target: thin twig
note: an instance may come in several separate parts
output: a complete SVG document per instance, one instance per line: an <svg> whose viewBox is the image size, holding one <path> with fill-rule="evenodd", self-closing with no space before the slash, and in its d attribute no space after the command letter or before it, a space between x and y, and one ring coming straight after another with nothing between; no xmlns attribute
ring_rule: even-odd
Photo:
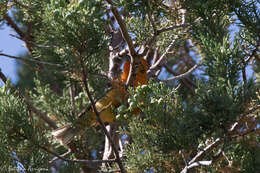
<svg viewBox="0 0 260 173"><path fill-rule="evenodd" d="M51 150L44 146L42 146L38 145L38 147L47 152L62 160L69 162L83 163L92 164L107 163L112 163L116 161L115 159L103 160L83 160L79 159L81 160L78 159L74 160L68 159Z"/></svg>
<svg viewBox="0 0 260 173"><path fill-rule="evenodd" d="M82 74L82 79L84 87L85 90L91 103L93 109L96 115L97 120L106 136L109 140L111 144L111 146L114 152L116 157L115 161L117 162L120 169L122 173L126 173L126 171L124 167L120 158L119 153L112 139L112 138L106 128L103 122L100 117L100 114L97 109L95 105L95 103L93 99L89 90L87 82L86 73L82 60L81 58Z"/></svg>
<svg viewBox="0 0 260 173"><path fill-rule="evenodd" d="M154 35L157 35L158 34L157 31L156 25L154 20L151 14L151 10L148 10L148 18L151 24L153 29ZM149 5L149 0L148 3Z"/></svg>
<svg viewBox="0 0 260 173"><path fill-rule="evenodd" d="M70 80L69 92L70 96L70 100L72 109L71 112L72 112L72 114L75 109L75 86L72 80Z"/></svg>
<svg viewBox="0 0 260 173"><path fill-rule="evenodd" d="M23 57L19 57L6 54L2 53L0 53L0 56L4 56L10 58L23 61L28 62L33 62L46 65L54 66L59 67L63 67L63 65L51 63L50 62L46 62L33 59Z"/></svg>
<svg viewBox="0 0 260 173"><path fill-rule="evenodd" d="M197 63L199 64L196 64L190 69L186 72L177 76L171 77L167 79L163 80L160 81L171 81L185 78L186 77L189 75L198 68L201 64L202 63Z"/></svg>
<svg viewBox="0 0 260 173"><path fill-rule="evenodd" d="M157 68L157 66L161 65L163 61L166 57L166 56L171 49L173 48L175 41L175 39L173 39L169 46L168 46L166 50L163 54L159 59L158 61L153 64L150 68L148 72Z"/></svg>
<svg viewBox="0 0 260 173"><path fill-rule="evenodd" d="M144 52L143 50L142 56L144 56L148 50L152 43L154 43L154 40L155 42L157 36L164 32L170 31L178 28L188 27L192 25L189 23L185 23L183 24L179 24L173 25L169 27L162 28L154 31L154 32L153 36L149 39L145 45ZM191 24L196 23L199 21L200 21L200 19L196 19L195 22L194 22Z"/></svg>
<svg viewBox="0 0 260 173"><path fill-rule="evenodd" d="M246 64L244 60L243 59L244 63L243 61L242 73L243 83L246 84L247 82L246 68Z"/></svg>
<svg viewBox="0 0 260 173"><path fill-rule="evenodd" d="M183 24L178 24L163 28L158 30L157 33L158 35L164 32L170 31L175 29L180 28L191 26L191 24L189 23L185 23Z"/></svg>
<svg viewBox="0 0 260 173"><path fill-rule="evenodd" d="M189 78L187 76L183 78L178 79L182 81L180 82L183 82L184 85L191 90L193 91L191 92L195 92L193 90L194 86L195 88L197 87L195 83ZM178 76L181 75L172 70L173 69L166 64L165 65L164 63L163 68L164 66L167 71L168 72L174 75L174 76Z"/></svg>
<svg viewBox="0 0 260 173"><path fill-rule="evenodd" d="M113 170L109 171L102 171L99 173L119 173L121 171L119 170Z"/></svg>
<svg viewBox="0 0 260 173"><path fill-rule="evenodd" d="M54 46L42 45L36 44L35 42L27 40L29 43L36 47L41 48L47 48L45 49L51 48L55 48L58 46ZM9 34L10 36L20 40L22 41L26 41L26 40L25 40L22 38L14 34Z"/></svg>
<svg viewBox="0 0 260 173"><path fill-rule="evenodd" d="M259 33L258 41L256 47L252 52L250 56L246 59L245 60L246 65L252 58L257 56L257 51L259 50L260 44L260 35Z"/></svg>
<svg viewBox="0 0 260 173"><path fill-rule="evenodd" d="M234 132L238 130L241 124L240 122L243 121L243 120L245 117L246 116L253 113L254 112L259 109L260 109L260 105L256 105L250 108L249 109L249 110L244 113L240 116L241 118L237 121L234 123L233 124L231 128L229 130L229 135L233 135Z"/></svg>
<svg viewBox="0 0 260 173"><path fill-rule="evenodd" d="M70 149L68 151L60 155L60 156L64 157L67 156L67 155L72 153ZM50 164L54 162L59 159L59 158L55 156L51 161L49 161Z"/></svg>

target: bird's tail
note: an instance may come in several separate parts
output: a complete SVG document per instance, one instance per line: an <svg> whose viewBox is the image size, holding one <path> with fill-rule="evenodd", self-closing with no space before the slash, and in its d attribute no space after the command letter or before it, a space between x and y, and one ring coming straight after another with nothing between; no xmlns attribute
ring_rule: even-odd
<svg viewBox="0 0 260 173"><path fill-rule="evenodd" d="M80 134L80 130L74 127L71 126L73 125L66 125L64 126L54 130L53 132L52 130L52 134L62 145L66 146L73 140L74 136L78 135Z"/></svg>

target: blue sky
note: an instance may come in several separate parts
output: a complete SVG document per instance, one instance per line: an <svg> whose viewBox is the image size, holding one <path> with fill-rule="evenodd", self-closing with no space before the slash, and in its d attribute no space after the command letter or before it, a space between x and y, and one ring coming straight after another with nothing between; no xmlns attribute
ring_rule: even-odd
<svg viewBox="0 0 260 173"><path fill-rule="evenodd" d="M24 48L23 45L24 43L20 40L9 35L10 34L15 34L15 32L9 27L5 25L0 28L0 51L3 53L16 56L25 52L26 50L25 46ZM16 74L16 60L11 59L6 57L0 56L0 68L3 73L9 78L11 79L12 83L15 83L18 79L18 78ZM2 85L2 81L1 80L0 85Z"/></svg>

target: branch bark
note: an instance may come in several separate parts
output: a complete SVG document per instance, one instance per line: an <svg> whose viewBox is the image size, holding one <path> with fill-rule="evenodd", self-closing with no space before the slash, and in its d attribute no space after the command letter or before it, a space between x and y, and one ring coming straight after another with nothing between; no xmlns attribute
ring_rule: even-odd
<svg viewBox="0 0 260 173"><path fill-rule="evenodd" d="M59 64L49 63L51 62L46 62L34 59L27 58L23 57L19 57L6 54L2 53L0 53L0 56L4 56L9 58L18 60L28 62L35 62L35 63L47 65L59 67L63 67L63 66Z"/></svg>
<svg viewBox="0 0 260 173"><path fill-rule="evenodd" d="M14 32L17 32L21 38L25 41L26 46L30 54L32 54L32 46L30 42L29 43L30 39L28 39L28 37L30 33L27 33L27 34L23 32L13 20L8 14L5 14L3 17L3 19L7 21L7 25L8 25L16 31Z"/></svg>
<svg viewBox="0 0 260 173"><path fill-rule="evenodd" d="M51 154L64 161L78 163L94 164L107 163L112 163L116 161L115 159L101 160L88 160L78 159L74 160L68 159L51 150L44 146L42 146L38 145L39 148Z"/></svg>
<svg viewBox="0 0 260 173"><path fill-rule="evenodd" d="M188 76L189 75L198 68L201 64L202 63L199 63L195 65L190 69L186 72L177 76L171 77L167 79L163 80L160 81L170 81L175 80L182 79Z"/></svg>
<svg viewBox="0 0 260 173"><path fill-rule="evenodd" d="M173 39L169 46L168 46L166 50L159 59L158 61L153 64L150 68L148 72L153 70L157 68L157 66L161 65L163 61L166 57L167 53L174 47L175 39Z"/></svg>
<svg viewBox="0 0 260 173"><path fill-rule="evenodd" d="M91 103L93 109L96 115L97 120L106 136L111 144L111 146L113 150L116 157L115 161L116 161L122 173L126 173L126 171L124 167L120 158L119 153L112 139L112 138L106 128L100 117L100 115L95 105L95 103L93 99L89 90L87 82L86 73L83 63L82 58L81 61L82 75L82 79L84 87L84 88Z"/></svg>
<svg viewBox="0 0 260 173"><path fill-rule="evenodd" d="M113 5L113 4L112 0L106 0L111 7L111 10L116 19L119 26L124 39L125 39L126 42L129 48L130 54L133 56L137 54L135 50L134 45L131 38L128 33L128 31L125 24L118 11Z"/></svg>

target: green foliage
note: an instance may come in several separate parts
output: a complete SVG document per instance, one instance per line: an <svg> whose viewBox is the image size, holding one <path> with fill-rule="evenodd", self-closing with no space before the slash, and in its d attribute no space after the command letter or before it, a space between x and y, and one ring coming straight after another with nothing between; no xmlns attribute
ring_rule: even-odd
<svg viewBox="0 0 260 173"><path fill-rule="evenodd" d="M175 40L173 47L164 59L169 68L179 67L175 74L185 72L201 58L200 73L194 73L169 83L160 83L152 80L146 85L127 90L129 94L123 105L113 108L113 112L117 115L117 124L120 124L120 133L131 138L131 143L126 146L124 165L129 172L180 172L198 152L202 151L217 139L221 139L221 143L205 154L202 159L214 161L210 165L194 167L191 171L198 172L219 172L226 168L243 172L259 172L260 153L259 146L259 105L260 101L259 86L260 77L259 54L259 2L251 0L199 0L189 1L185 0L169 1L113 0L113 6L117 8L125 23L131 37L139 49L158 32L155 31L183 23L183 16L188 27L179 27L159 34L150 47L159 51L157 59L162 56L171 42ZM99 78L100 74L106 73L108 68L108 44L109 36L105 31L111 21L106 17L112 15L109 10L110 6L105 1L83 0L50 0L46 1L36 0L0 1L0 20L4 19L3 15L11 9L13 19L25 34L30 48L30 55L23 56L43 63L26 62L19 70L20 81L16 84L31 104L56 122L60 126L68 123L74 125L78 123L78 116L90 103L82 83L84 71L87 79L87 84L95 101L106 94L108 79ZM25 101L9 82L0 89L0 161L6 171L10 166L16 168L12 152L17 153L20 162L24 165L28 172L34 172L33 169L50 168L50 161L54 157L43 150L42 146L61 154L66 152L67 148L63 147L52 137L50 128L34 113L30 109ZM69 159L102 159L105 137L99 126L89 127L90 120L88 115L87 117L79 123L87 126L80 136L75 137L74 144L78 151L65 157ZM85 165L77 163L65 162L60 167L60 172L79 172ZM114 163L108 166L98 165L95 170L109 170L118 166ZM250 79L245 68L252 64L253 75ZM238 128L234 133L230 129L237 124ZM192 86L184 88L187 83ZM115 21L115 28L119 27ZM162 69L163 75L166 70ZM151 59L155 57L146 57Z"/></svg>
<svg viewBox="0 0 260 173"><path fill-rule="evenodd" d="M149 170L151 167L158 171L170 171L173 165L170 164L176 164L178 158L172 157L177 152L175 151L183 147L189 148L190 144L187 139L190 138L190 135L179 135L180 126L182 126L183 114L183 107L179 102L177 92L176 90L171 90L161 83L160 84L150 83L151 84L138 87L134 92L132 89L130 98L128 100L129 107L125 110L121 110L122 112L127 114L126 118L128 122L128 127L121 132L131 136L133 142L127 149L127 156L128 156L126 164L129 169L135 172L139 170ZM141 109L141 120L138 116L133 116L131 112L135 111L137 109Z"/></svg>
<svg viewBox="0 0 260 173"><path fill-rule="evenodd" d="M12 87L8 81L8 84L1 88L0 93L0 101L1 105L0 112L0 124L1 148L3 151L1 155L1 163L5 163L2 165L3 170L7 169L13 166L14 159L11 154L12 152L16 152L20 160L19 161L24 164L25 168L30 169L39 168L39 165L47 169L49 156L44 152L38 149L38 145L48 145L48 140L44 135L46 134L46 130L44 129L39 130L38 124L36 118L33 118L30 114L27 109L27 105L22 101L18 99L18 93L12 91Z"/></svg>
<svg viewBox="0 0 260 173"><path fill-rule="evenodd" d="M78 66L79 62L76 61L79 52L84 59L88 59L86 66L91 64L90 68L99 65L94 63L100 58L97 57L103 55L102 53L104 49L105 40L103 28L104 28L105 21L103 20L104 12L101 7L101 2L97 1L82 1L78 3L67 4L65 0L61 0L59 1L52 1L44 6L45 15L42 22L47 27L43 28L37 36L39 41L44 44L55 47L54 52L61 63L71 68L75 66L72 65ZM95 61L93 60L93 56L95 57Z"/></svg>

